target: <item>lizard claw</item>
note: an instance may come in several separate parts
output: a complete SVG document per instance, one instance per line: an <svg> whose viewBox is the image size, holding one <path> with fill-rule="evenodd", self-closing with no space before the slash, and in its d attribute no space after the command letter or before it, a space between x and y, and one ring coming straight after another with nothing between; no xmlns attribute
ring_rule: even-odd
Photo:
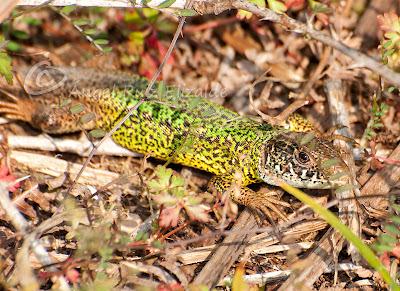
<svg viewBox="0 0 400 291"><path fill-rule="evenodd" d="M271 221L273 217L272 214L273 213L277 214L282 220L287 221L288 219L284 212L280 210L277 206L291 207L289 203L279 200L275 197L278 193L276 191L264 192L256 192L248 188L243 187L238 191L231 191L231 198L236 202L244 205L256 211L260 211Z"/></svg>
<svg viewBox="0 0 400 291"><path fill-rule="evenodd" d="M255 203L251 205L247 205L250 207L254 209L256 209L260 211L270 220L272 220L272 212L278 215L283 221L287 221L288 219L285 213L276 206L279 205L286 207L290 207L290 204L286 203L286 202L275 199L269 196L277 195L275 194L277 193L270 194L272 193L261 193L253 192L258 195L257 196L258 199L255 199ZM259 194L263 194L264 195L259 195Z"/></svg>
<svg viewBox="0 0 400 291"><path fill-rule="evenodd" d="M16 96L4 90L0 89L0 93L4 96L6 100L1 100L0 103L0 114L3 115L8 118L13 119L26 121L30 121L29 120L26 115L26 111L22 109L25 107L23 106L22 107L23 100L20 99Z"/></svg>

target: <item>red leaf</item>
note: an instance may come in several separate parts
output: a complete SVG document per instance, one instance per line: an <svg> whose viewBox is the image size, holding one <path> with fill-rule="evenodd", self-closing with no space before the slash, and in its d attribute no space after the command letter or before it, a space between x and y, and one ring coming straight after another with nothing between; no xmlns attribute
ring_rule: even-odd
<svg viewBox="0 0 400 291"><path fill-rule="evenodd" d="M13 175L9 174L9 170L8 167L4 166L0 167L0 181L5 182L14 182L16 179L17 178ZM14 192L21 186L19 182L17 183L10 183L8 187L8 189L10 192Z"/></svg>
<svg viewBox="0 0 400 291"><path fill-rule="evenodd" d="M160 54L161 59L163 59L164 58L166 54L168 49L162 42L158 42L158 50ZM167 61L167 64L174 64L175 60L173 55L171 52L171 54Z"/></svg>
<svg viewBox="0 0 400 291"><path fill-rule="evenodd" d="M182 207L181 205L177 205L175 206L169 207L162 209L159 218L159 223L160 227L166 228L173 227L177 226L179 217L179 214Z"/></svg>
<svg viewBox="0 0 400 291"><path fill-rule="evenodd" d="M317 19L321 21L324 26L328 26L329 24L329 16L327 14L323 13L317 13L316 15Z"/></svg>
<svg viewBox="0 0 400 291"><path fill-rule="evenodd" d="M400 21L399 20L399 18L396 13L392 11L393 12L388 13L384 13L384 15L378 15L377 18L378 25L381 30L385 32L391 31L395 31L396 22Z"/></svg>
<svg viewBox="0 0 400 291"><path fill-rule="evenodd" d="M157 69L158 68L158 64L149 53L143 53L141 56L141 62L139 68L139 74L149 79L151 79L154 73Z"/></svg>
<svg viewBox="0 0 400 291"><path fill-rule="evenodd" d="M400 258L400 245L398 244L393 248L392 253L392 254L398 258Z"/></svg>
<svg viewBox="0 0 400 291"><path fill-rule="evenodd" d="M158 45L159 41L156 36L156 33L152 33L149 37L146 38L146 45L151 48L156 49L158 49Z"/></svg>
<svg viewBox="0 0 400 291"><path fill-rule="evenodd" d="M295 10L299 10L304 8L305 4L305 0L286 0L285 3L287 9Z"/></svg>
<svg viewBox="0 0 400 291"><path fill-rule="evenodd" d="M200 205L190 206L185 206L185 208L186 212L191 220L203 222L206 222L210 219L209 218L208 214L209 208L202 204L198 204Z"/></svg>
<svg viewBox="0 0 400 291"><path fill-rule="evenodd" d="M381 262L388 268L390 267L390 258L388 252L384 252L386 253L383 253L380 257Z"/></svg>
<svg viewBox="0 0 400 291"><path fill-rule="evenodd" d="M75 269L71 269L66 272L66 277L69 282L73 283L77 283L79 281L80 273Z"/></svg>

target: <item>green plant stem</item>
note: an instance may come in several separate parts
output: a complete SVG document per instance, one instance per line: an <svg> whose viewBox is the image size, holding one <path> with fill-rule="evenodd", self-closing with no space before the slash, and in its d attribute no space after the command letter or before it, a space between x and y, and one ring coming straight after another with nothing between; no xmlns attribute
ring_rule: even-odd
<svg viewBox="0 0 400 291"><path fill-rule="evenodd" d="M313 211L321 216L324 220L338 231L351 243L356 247L358 251L361 255L368 263L368 264L378 272L386 283L391 287L391 290L400 290L400 286L391 278L389 272L377 257L371 249L344 224L330 211L321 205L308 195L302 191L282 182L280 182L279 186L286 191L313 209Z"/></svg>

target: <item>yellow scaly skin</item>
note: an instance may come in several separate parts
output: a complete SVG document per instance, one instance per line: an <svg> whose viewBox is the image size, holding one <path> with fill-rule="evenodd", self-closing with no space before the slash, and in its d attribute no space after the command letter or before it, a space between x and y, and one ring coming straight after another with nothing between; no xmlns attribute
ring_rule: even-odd
<svg viewBox="0 0 400 291"><path fill-rule="evenodd" d="M236 202L260 210L269 216L271 209L283 218L283 214L275 205L286 205L269 195L257 193L247 188L250 183L263 182L276 186L276 179L280 179L293 186L303 188L325 189L337 187L343 183L339 180L332 180L347 169L336 149L326 140L317 134L310 138L311 124L296 115L291 116L284 126L274 126L257 122L197 96L183 92L174 87L157 84L148 98L116 132L112 137L116 143L133 151L150 155L156 158L200 169L215 174L211 184L219 191L226 191L235 181L240 187L241 191L231 191L231 197ZM49 133L57 134L78 131L83 127L76 122L77 118L64 107L55 105L65 100L71 101L69 107L81 103L86 109L76 115L81 116L88 112L93 112L96 116L96 120L83 125L87 130L96 127L107 131L126 114L126 109L137 104L142 97L148 83L144 78L118 72L99 72L92 69L47 67L45 76L50 79L41 81L57 85L48 93L37 83L40 70L24 69L19 73L26 76L25 85L31 92L44 92L31 98L17 97L9 97L0 102L0 113L11 118L27 121L37 128Z"/></svg>

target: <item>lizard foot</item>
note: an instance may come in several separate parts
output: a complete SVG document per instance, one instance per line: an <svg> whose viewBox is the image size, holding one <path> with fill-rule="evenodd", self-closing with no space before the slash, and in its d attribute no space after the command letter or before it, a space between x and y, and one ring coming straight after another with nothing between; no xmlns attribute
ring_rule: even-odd
<svg viewBox="0 0 400 291"><path fill-rule="evenodd" d="M258 212L260 211L272 222L272 212L279 216L284 222L288 220L286 214L277 206L290 207L290 204L275 197L279 194L275 191L270 191L266 193L264 192L256 192L250 189L246 188L241 191L244 192L245 200L240 199L241 197L232 197L237 202L245 205ZM260 225L260 216L255 216Z"/></svg>
<svg viewBox="0 0 400 291"><path fill-rule="evenodd" d="M223 177L225 176L214 176L210 182L210 187L222 193L226 191L230 194L231 199L236 203L244 205L248 207L259 214L262 212L270 221L273 225L273 217L272 213L277 214L282 220L287 221L287 217L281 209L277 206L290 207L290 204L281 200L277 198L278 192L276 191L260 192L262 191L256 192L246 187L235 185L232 181L232 176ZM257 222L260 224L261 220L259 215L256 215Z"/></svg>
<svg viewBox="0 0 400 291"><path fill-rule="evenodd" d="M19 98L8 92L1 89L0 88L0 93L7 98L5 99L7 100L1 100L0 103L0 114L5 116L6 117L11 119L22 120L26 121L27 119L24 110L20 110L24 107L21 107L21 102Z"/></svg>

